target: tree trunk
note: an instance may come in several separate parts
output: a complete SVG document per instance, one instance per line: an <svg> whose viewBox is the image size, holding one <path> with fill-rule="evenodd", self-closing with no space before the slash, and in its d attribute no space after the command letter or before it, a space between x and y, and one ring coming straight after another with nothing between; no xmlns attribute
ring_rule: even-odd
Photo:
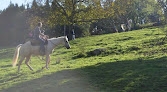
<svg viewBox="0 0 167 92"><path fill-rule="evenodd" d="M64 36L66 36L66 25L64 25Z"/></svg>

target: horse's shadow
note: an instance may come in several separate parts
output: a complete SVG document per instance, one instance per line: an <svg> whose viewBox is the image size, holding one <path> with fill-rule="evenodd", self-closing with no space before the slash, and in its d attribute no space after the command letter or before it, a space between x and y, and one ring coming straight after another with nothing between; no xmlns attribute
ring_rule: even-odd
<svg viewBox="0 0 167 92"><path fill-rule="evenodd" d="M41 69L39 70L38 70L32 73L33 74L39 73L43 71L45 69Z"/></svg>

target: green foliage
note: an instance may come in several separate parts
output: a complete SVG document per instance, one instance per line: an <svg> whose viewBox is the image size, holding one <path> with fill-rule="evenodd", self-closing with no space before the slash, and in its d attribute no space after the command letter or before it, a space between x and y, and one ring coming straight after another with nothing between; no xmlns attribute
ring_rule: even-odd
<svg viewBox="0 0 167 92"><path fill-rule="evenodd" d="M27 20L24 10L26 9L22 6L18 7L17 3L16 5L15 5L11 3L7 9L1 12L0 17L0 26L1 30L0 33L0 37L4 39L0 39L1 46L5 45L9 45L13 44L12 42L18 43L19 41L19 43L23 41L22 39L24 39L25 35L22 34L24 34L26 29L25 30L26 26L26 18Z"/></svg>
<svg viewBox="0 0 167 92"><path fill-rule="evenodd" d="M115 29L116 27L119 31L120 33L120 25L124 23L125 25L127 22L127 20L131 19L133 20L132 27L134 27L134 29L137 29L137 25L138 23L141 24L146 23L155 22L159 21L160 17L162 20L163 14L163 12L159 4L154 0L122 0L124 1L120 0L110 1L106 0L104 6L107 17L99 22L100 27L104 27L102 28L108 30L113 30L114 33L116 29Z"/></svg>
<svg viewBox="0 0 167 92"><path fill-rule="evenodd" d="M43 29L47 31L48 30L49 30L48 24L48 20L47 17L49 16L50 6L48 6L47 0L46 5L41 6L36 0L33 0L32 5L32 7L27 7L27 10L24 5L20 6L19 7L16 3L15 5L11 3L10 4L7 8L0 13L0 21L1 19L0 26L1 27L0 36L4 39L0 39L1 46L3 45L7 46L8 45L15 45L19 43L24 43L24 42L27 37L28 33L34 29L39 21L43 22L44 24Z"/></svg>
<svg viewBox="0 0 167 92"><path fill-rule="evenodd" d="M89 36L90 36L90 31L89 33L90 25L88 22L87 24L83 24L79 25L79 30L76 30L79 31L80 30L81 31L81 35L82 37Z"/></svg>
<svg viewBox="0 0 167 92"><path fill-rule="evenodd" d="M33 0L32 5L31 3L32 6L27 5L26 9L24 5L20 6L19 7L16 3L15 5L11 3L8 8L2 11L1 10L0 18L2 21L0 24L2 30L0 33L2 34L1 37L9 41L8 43L4 43L5 41L0 40L3 44L7 45L12 42L12 44L14 44L13 42L17 43L24 42L23 39L26 39L26 34L27 34L34 29L39 21L44 23L43 24L43 28L50 36L54 36L56 35L52 33L55 33L59 35L65 34L71 37L71 32L75 25L79 25L77 29L80 29L75 31L77 37L88 36L90 35L90 31L96 26L98 26L98 29L102 29L104 34L105 33L112 33L117 31L121 32L120 25L120 24L124 23L126 24L127 23L127 19L132 19L133 21L132 26L136 27L133 29L137 29L137 24L156 22L160 20L164 22L165 24L165 16L166 12L165 3L163 0L123 0L89 0L87 1L85 0L78 2L78 0ZM58 30L56 29L60 29L55 27L64 26L65 25L70 27L66 29L66 34L64 30L65 29ZM11 38L6 38L7 36ZM22 39L21 41L19 40Z"/></svg>
<svg viewBox="0 0 167 92"><path fill-rule="evenodd" d="M167 18L167 7L166 9L167 1L165 0L157 0L159 6L162 8L163 12L163 16L166 21ZM165 23L167 22L165 21L164 21Z"/></svg>

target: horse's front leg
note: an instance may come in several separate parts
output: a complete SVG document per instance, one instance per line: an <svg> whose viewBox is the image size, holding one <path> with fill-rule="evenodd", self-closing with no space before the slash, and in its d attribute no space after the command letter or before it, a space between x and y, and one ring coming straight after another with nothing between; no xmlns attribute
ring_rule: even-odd
<svg viewBox="0 0 167 92"><path fill-rule="evenodd" d="M49 70L48 65L50 62L50 55L46 55L46 65L43 67L41 68L44 69L45 68Z"/></svg>
<svg viewBox="0 0 167 92"><path fill-rule="evenodd" d="M29 68L29 69L33 71L33 69L29 64L30 56L26 57L26 59L25 63Z"/></svg>

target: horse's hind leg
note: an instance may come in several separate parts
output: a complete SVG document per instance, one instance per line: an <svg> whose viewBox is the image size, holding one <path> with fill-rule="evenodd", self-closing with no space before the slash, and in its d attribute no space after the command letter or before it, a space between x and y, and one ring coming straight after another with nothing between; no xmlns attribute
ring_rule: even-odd
<svg viewBox="0 0 167 92"><path fill-rule="evenodd" d="M29 64L30 56L26 57L26 59L25 63L29 68L29 69L33 71L33 69Z"/></svg>
<svg viewBox="0 0 167 92"><path fill-rule="evenodd" d="M45 68L49 70L48 65L50 62L50 55L46 55L46 65L43 67L41 68L44 69Z"/></svg>
<svg viewBox="0 0 167 92"><path fill-rule="evenodd" d="M18 65L18 73L20 71L20 67L22 63L22 62L25 58L26 57L21 57L21 58Z"/></svg>

